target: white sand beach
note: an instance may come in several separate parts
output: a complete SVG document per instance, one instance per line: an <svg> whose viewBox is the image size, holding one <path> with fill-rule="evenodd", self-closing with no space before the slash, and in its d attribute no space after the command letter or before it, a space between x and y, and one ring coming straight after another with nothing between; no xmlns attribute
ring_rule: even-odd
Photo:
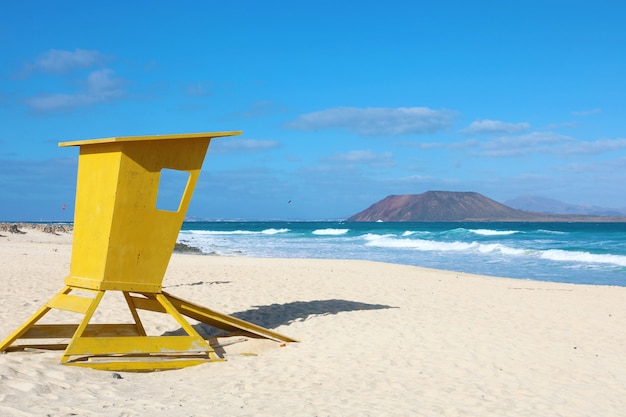
<svg viewBox="0 0 626 417"><path fill-rule="evenodd" d="M251 321L301 341L283 346L275 342L248 339L224 348L226 362L215 362L178 370L147 373L117 373L59 365L60 351L31 351L0 354L0 416L501 416L626 416L626 287L585 286L499 278L373 262L300 259L254 259L242 257L202 256L176 253L172 258L163 283L166 291L199 304ZM69 270L72 233L51 234L28 229L25 234L0 233L0 341L4 339L60 289ZM165 333L179 329L168 322L159 328ZM115 321L117 311L103 311L105 318Z"/></svg>

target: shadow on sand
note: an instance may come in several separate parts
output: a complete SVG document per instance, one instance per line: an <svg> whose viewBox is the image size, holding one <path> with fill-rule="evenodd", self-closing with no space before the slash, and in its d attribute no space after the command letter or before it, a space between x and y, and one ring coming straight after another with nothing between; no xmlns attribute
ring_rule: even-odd
<svg viewBox="0 0 626 417"><path fill-rule="evenodd" d="M329 300L300 301L283 304L275 304L264 306L255 306L255 308L241 312L233 313L232 316L268 328L274 328L295 321L302 321L312 316L336 314L343 312L369 310L374 310L394 308L390 306L377 304L373 304L337 299Z"/></svg>
<svg viewBox="0 0 626 417"><path fill-rule="evenodd" d="M335 299L325 300L300 301L283 304L274 304L263 306L256 306L252 309L240 312L230 314L231 316L269 329L273 329L279 326L295 321L303 321L311 317L336 314L343 312L386 309L397 308L392 306L377 304L371 304L346 300ZM219 335L224 333L222 331L206 324L199 323L193 326L203 337ZM168 335L184 334L181 328L174 332L167 332Z"/></svg>

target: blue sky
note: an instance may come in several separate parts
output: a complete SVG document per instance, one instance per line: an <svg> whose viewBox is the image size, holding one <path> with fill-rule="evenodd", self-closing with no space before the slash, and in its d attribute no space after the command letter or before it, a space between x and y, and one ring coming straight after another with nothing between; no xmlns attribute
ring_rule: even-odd
<svg viewBox="0 0 626 417"><path fill-rule="evenodd" d="M106 137L242 130L244 135L212 141L188 215L211 219L342 219L391 194L416 194L430 190L475 191L501 202L525 195L543 196L571 203L626 208L626 3L622 1L362 1L358 2L230 1L94 1L5 1L0 18L0 220L72 220L78 149L57 147L58 142Z"/></svg>

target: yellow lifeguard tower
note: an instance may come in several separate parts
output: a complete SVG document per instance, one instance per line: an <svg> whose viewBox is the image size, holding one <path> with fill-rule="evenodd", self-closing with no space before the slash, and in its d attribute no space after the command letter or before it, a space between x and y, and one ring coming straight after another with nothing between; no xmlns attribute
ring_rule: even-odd
<svg viewBox="0 0 626 417"><path fill-rule="evenodd" d="M240 331L283 342L291 342L295 340L264 328L181 299L162 291L162 282L197 181L211 139L241 134L241 132L214 132L194 134L128 137L120 137L59 143L59 147L80 146L79 154L73 241L70 272L65 279L65 287L0 344L0 352L28 348L65 348L61 363L110 370L143 371L180 368L210 361L222 360L208 343L183 316L229 332ZM122 292L134 322L127 324L89 324L106 291ZM144 310L168 314L181 326L186 336L147 335L137 310ZM162 177L171 172L183 177L184 190L177 206L161 209L158 204ZM79 324L35 324L53 308L84 315ZM69 339L68 344L44 345L13 345L19 339Z"/></svg>

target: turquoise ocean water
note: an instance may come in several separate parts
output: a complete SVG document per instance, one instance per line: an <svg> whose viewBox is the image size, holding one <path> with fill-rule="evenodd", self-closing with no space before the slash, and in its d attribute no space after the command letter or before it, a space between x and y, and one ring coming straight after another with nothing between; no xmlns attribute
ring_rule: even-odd
<svg viewBox="0 0 626 417"><path fill-rule="evenodd" d="M319 258L371 260L504 277L585 284L626 286L626 223L361 223L339 222L185 222L177 240L199 248L206 254L233 256L289 258Z"/></svg>

